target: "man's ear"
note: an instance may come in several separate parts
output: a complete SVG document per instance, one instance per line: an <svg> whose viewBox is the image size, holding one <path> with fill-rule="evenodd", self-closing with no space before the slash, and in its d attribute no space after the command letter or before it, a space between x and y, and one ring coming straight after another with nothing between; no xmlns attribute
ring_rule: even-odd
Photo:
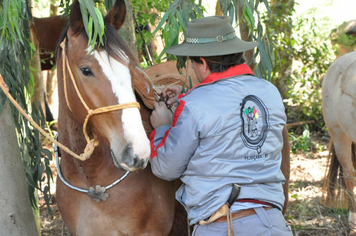
<svg viewBox="0 0 356 236"><path fill-rule="evenodd" d="M206 74L210 74L210 70L206 61L203 57L200 57L200 60L203 62L202 67L202 71L204 75Z"/></svg>

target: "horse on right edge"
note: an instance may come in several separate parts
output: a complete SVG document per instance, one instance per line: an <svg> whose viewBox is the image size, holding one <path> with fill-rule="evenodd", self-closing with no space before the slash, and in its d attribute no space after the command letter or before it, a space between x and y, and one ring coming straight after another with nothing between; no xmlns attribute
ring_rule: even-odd
<svg viewBox="0 0 356 236"><path fill-rule="evenodd" d="M346 193L348 201L350 235L356 235L356 204L354 196L356 157L356 127L355 123L356 119L356 52L352 52L343 55L332 64L325 75L322 86L322 101L324 120L331 138L330 147L330 165L324 184L327 191L327 206L331 204L336 196L335 191L337 186L341 187ZM337 185L338 172L340 175L340 181L341 185Z"/></svg>

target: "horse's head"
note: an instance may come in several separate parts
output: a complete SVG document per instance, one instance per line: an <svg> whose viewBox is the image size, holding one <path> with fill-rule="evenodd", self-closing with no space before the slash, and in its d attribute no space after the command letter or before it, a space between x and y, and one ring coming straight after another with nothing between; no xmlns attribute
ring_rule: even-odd
<svg viewBox="0 0 356 236"><path fill-rule="evenodd" d="M114 164L127 170L133 170L146 167L150 153L149 142L143 127L138 105L133 88L133 74L137 64L136 60L128 47L119 35L117 31L123 23L126 13L125 0L117 0L113 8L105 18L104 46L98 45L89 54L88 37L85 31L79 3L75 1L72 6L69 27L63 36L62 49L58 51L58 75L63 78L64 88L67 104L77 122L84 125L84 133L88 141L90 135L97 136L99 141L104 143L110 147Z"/></svg>

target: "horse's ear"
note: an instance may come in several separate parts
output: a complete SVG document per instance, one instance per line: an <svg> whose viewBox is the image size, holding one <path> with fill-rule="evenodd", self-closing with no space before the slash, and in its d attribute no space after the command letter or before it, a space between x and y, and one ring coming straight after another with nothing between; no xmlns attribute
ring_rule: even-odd
<svg viewBox="0 0 356 236"><path fill-rule="evenodd" d="M105 19L105 23L106 22L112 26L117 30L119 30L123 24L125 19L126 13L126 7L125 0L116 0L116 1L110 12L106 15Z"/></svg>
<svg viewBox="0 0 356 236"><path fill-rule="evenodd" d="M81 12L80 5L79 1L77 0L75 1L74 1L71 7L70 18L70 27L75 35L77 33L79 32L83 29L84 25Z"/></svg>

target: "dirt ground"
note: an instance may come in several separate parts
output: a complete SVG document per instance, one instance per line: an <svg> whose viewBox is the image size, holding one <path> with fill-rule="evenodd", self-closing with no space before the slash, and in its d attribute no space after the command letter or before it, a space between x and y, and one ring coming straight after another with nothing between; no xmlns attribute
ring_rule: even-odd
<svg viewBox="0 0 356 236"><path fill-rule="evenodd" d="M331 236L346 235L347 227L347 210L337 210L325 207L322 200L323 194L321 190L321 186L325 173L327 162L328 150L328 137L319 134L315 134L311 136L310 142L311 146L308 152L299 152L291 155L291 173L289 194L290 198L288 210L285 215L286 220L290 224L294 236ZM64 236L70 236L68 230L63 226L60 214L57 208L55 199L54 184L51 186L53 195L51 208L54 216L49 215L43 199L40 200L41 208L40 207L42 234L43 236L62 235L62 230ZM56 176L56 172L53 165L54 178Z"/></svg>
<svg viewBox="0 0 356 236"><path fill-rule="evenodd" d="M312 134L310 141L311 146L309 152L299 152L291 155L291 172L289 190L289 203L285 218L292 228L294 236L338 236L347 235L347 218L348 220L347 210L329 208L324 205L324 200L325 194L321 187L326 173L327 164L329 151L328 152L329 137L324 135L316 134Z"/></svg>

